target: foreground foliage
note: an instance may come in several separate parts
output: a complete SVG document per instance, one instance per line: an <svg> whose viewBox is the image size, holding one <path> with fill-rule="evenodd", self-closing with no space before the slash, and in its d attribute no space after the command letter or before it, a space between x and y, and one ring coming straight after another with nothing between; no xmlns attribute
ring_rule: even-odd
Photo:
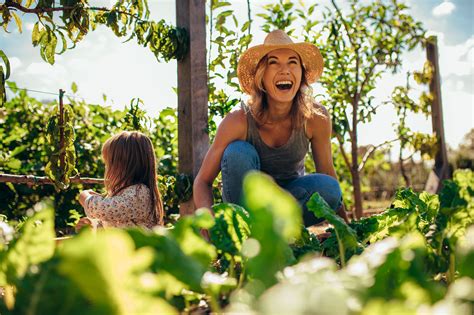
<svg viewBox="0 0 474 315"><path fill-rule="evenodd" d="M194 216L183 218L172 228L160 228L153 231L108 229L99 231L84 230L77 235L56 245L54 241L53 211L51 203L46 200L34 207L32 216L22 225L13 229L3 221L0 225L0 283L5 295L0 304L0 311L11 311L17 314L115 314L192 312L198 310L226 311L253 314L289 313L294 314L379 314L383 312L389 314L440 314L472 314L474 302L474 174L468 170L455 172L454 181L446 181L440 195L416 194L409 190L400 190L391 207L382 214L345 225L316 193L308 204L309 209L333 223L332 235L320 244L317 239L301 226L301 213L296 201L261 173L251 173L244 181L245 208L223 203L214 207L215 217L206 209L199 209ZM199 233L200 229L209 229L212 243L204 242Z"/></svg>

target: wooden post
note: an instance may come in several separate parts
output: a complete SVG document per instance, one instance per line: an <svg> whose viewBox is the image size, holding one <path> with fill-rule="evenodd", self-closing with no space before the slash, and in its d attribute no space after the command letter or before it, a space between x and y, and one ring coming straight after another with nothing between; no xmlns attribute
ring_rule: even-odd
<svg viewBox="0 0 474 315"><path fill-rule="evenodd" d="M189 32L190 44L188 53L183 60L178 61L178 141L179 172L196 177L209 146L208 123L208 98L206 52L206 27L205 0L176 0L176 23L178 27L183 27ZM180 215L190 214L194 212L194 205L192 200L180 204Z"/></svg>
<svg viewBox="0 0 474 315"><path fill-rule="evenodd" d="M427 41L427 46L426 51L428 60L431 64L434 70L432 79L429 85L429 89L434 98L432 105L432 126L433 132L437 138L438 149L435 158L435 164L433 169L430 173L425 186L425 191L432 193L437 193L441 188L441 181L445 179L449 178L449 167L445 139L443 119L442 102L440 82L440 72L438 60L438 56L437 36L431 36Z"/></svg>

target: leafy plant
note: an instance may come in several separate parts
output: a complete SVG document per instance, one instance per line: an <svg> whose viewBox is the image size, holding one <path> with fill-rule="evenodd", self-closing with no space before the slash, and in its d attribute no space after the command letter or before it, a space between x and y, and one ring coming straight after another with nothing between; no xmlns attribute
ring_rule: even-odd
<svg viewBox="0 0 474 315"><path fill-rule="evenodd" d="M311 197L307 204L308 209L314 213L316 217L323 218L325 219L334 226L334 231L336 235L339 249L339 256L342 266L345 266L347 257L357 252L360 248L355 231L346 224L341 217L336 214L322 197L318 193L314 193Z"/></svg>

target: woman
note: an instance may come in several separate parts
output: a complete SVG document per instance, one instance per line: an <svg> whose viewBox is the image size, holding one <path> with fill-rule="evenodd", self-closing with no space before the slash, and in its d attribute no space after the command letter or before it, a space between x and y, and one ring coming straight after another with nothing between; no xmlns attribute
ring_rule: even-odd
<svg viewBox="0 0 474 315"><path fill-rule="evenodd" d="M314 45L307 43L293 43L287 34L279 29L268 34L263 45L253 46L243 53L238 64L238 77L242 90L250 96L248 106L243 104L239 110L229 113L219 126L214 142L207 153L202 166L194 182L193 192L195 207L210 207L212 203L212 183L222 169L223 193L223 201L240 204L243 177L248 171L257 169L272 176L279 185L291 193L299 202L303 208L303 217L306 227L321 221L306 209L306 203L314 192L318 192L347 222L347 217L341 206L341 191L337 181L332 159L330 138L332 130L331 120L326 109L312 100L309 84L316 82L323 70L323 60L319 51ZM317 174L304 175L304 160L310 144Z"/></svg>

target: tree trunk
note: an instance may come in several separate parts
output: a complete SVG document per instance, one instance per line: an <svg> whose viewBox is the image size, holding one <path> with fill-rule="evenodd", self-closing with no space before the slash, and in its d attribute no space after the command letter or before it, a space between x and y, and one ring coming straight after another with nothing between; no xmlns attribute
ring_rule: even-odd
<svg viewBox="0 0 474 315"><path fill-rule="evenodd" d="M357 132L358 118L358 110L359 94L356 94L353 100L352 126L351 148L352 164L351 170L353 189L354 200L355 210L355 218L359 219L363 216L361 190L360 175L358 157L358 136Z"/></svg>
<svg viewBox="0 0 474 315"><path fill-rule="evenodd" d="M401 155L401 149L400 152L400 157L399 161L400 165L400 169L402 176L404 179L406 187L410 187L411 186L411 182L404 165L404 162Z"/></svg>
<svg viewBox="0 0 474 315"><path fill-rule="evenodd" d="M356 219L360 219L363 215L362 204L361 186L360 179L360 173L358 169L358 163L357 165L358 158L357 143L355 140L352 144L352 148L351 152L352 158L352 163L351 174L353 187L353 191L355 210L355 215Z"/></svg>

